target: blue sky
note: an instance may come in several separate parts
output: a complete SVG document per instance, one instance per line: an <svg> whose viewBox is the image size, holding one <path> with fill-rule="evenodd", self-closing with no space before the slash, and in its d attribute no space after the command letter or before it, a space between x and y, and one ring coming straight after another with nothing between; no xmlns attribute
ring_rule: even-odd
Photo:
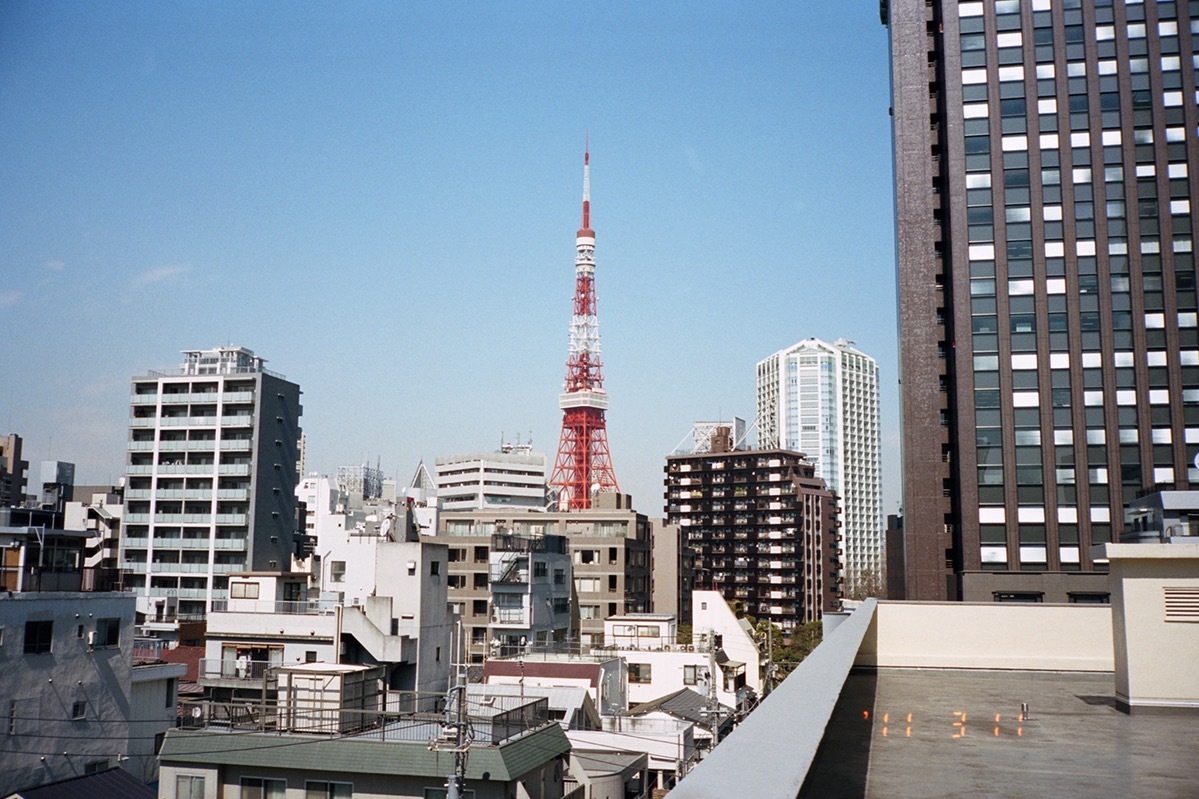
<svg viewBox="0 0 1199 799"><path fill-rule="evenodd" d="M177 365L180 350L230 344L250 347L303 388L310 471L381 458L385 471L407 481L421 458L495 447L518 434L551 454L557 447L585 134L592 144L592 223L597 232L597 288L611 447L618 480L642 512L661 515L663 459L698 420L753 415L755 362L804 337L850 338L882 365L885 509L899 504L897 374L887 44L875 2L684 3L106 3L9 0L0 5L0 397L0 426L26 437L26 458L74 460L82 483L116 480L123 470L130 375Z"/></svg>

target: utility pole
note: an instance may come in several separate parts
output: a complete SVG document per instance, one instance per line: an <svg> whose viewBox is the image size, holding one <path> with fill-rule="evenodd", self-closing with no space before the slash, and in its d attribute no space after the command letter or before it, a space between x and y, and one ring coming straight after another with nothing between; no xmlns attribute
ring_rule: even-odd
<svg viewBox="0 0 1199 799"><path fill-rule="evenodd" d="M442 730L442 739L447 739L453 734L454 772L447 777L447 799L462 799L464 795L465 775L468 754L472 738L466 714L466 666L464 662L458 666L457 683L448 691L445 718Z"/></svg>
<svg viewBox="0 0 1199 799"><path fill-rule="evenodd" d="M715 636L713 630L709 630L707 634L709 667L708 674L708 692L709 708L704 712L710 720L713 744L713 749L720 741L720 707L717 689L717 670L715 652Z"/></svg>

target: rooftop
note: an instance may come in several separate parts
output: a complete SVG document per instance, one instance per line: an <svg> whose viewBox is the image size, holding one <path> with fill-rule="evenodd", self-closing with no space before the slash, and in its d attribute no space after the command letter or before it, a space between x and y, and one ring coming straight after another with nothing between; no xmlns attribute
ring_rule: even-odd
<svg viewBox="0 0 1199 799"><path fill-rule="evenodd" d="M1105 796L1171 797L1193 795L1199 772L1193 744L1199 709L1192 650L1199 653L1199 628L1163 610L1162 591L1199 590L1199 547L1188 553L1182 545L1105 545L1113 566L1113 605L887 602L871 599L838 625L830 618L825 640L747 719L672 791L676 799L705 799L735 795L788 799L798 797L1008 797Z"/></svg>
<svg viewBox="0 0 1199 799"><path fill-rule="evenodd" d="M951 796L1029 798L1064 796L1183 796L1193 792L1199 773L1194 754L1196 716L1184 713L1161 715L1127 714L1117 709L1112 696L1113 677L1111 673L916 669L886 669L849 675L802 794L814 797L930 797ZM1021 715L1022 702L1028 705L1028 716Z"/></svg>

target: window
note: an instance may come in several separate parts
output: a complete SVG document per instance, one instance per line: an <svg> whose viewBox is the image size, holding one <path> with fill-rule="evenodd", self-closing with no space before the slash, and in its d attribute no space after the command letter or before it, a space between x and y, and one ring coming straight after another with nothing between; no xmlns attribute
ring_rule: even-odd
<svg viewBox="0 0 1199 799"><path fill-rule="evenodd" d="M548 571L548 565L544 562L539 561L534 563L534 577L544 578L547 577Z"/></svg>
<svg viewBox="0 0 1199 799"><path fill-rule="evenodd" d="M434 560L430 562L430 576L436 576L440 574L440 561Z"/></svg>
<svg viewBox="0 0 1199 799"><path fill-rule="evenodd" d="M993 596L994 602L1007 603L1039 603L1043 602L1043 592L1006 592L994 591Z"/></svg>
<svg viewBox="0 0 1199 799"><path fill-rule="evenodd" d="M230 598L235 599L259 599L259 583L255 582L245 583L239 583L235 582L230 584Z"/></svg>
<svg viewBox="0 0 1199 799"><path fill-rule="evenodd" d="M346 561L331 561L330 566L330 582L342 582L345 580L346 568Z"/></svg>
<svg viewBox="0 0 1199 799"><path fill-rule="evenodd" d="M651 664L628 663L628 680L630 684L647 684L652 682L652 668Z"/></svg>
<svg viewBox="0 0 1199 799"><path fill-rule="evenodd" d="M474 588L487 588L488 586L489 575L485 572L476 572L473 576L473 584Z"/></svg>
<svg viewBox="0 0 1199 799"><path fill-rule="evenodd" d="M308 781L305 785L305 799L349 799L353 796L352 783L319 781Z"/></svg>
<svg viewBox="0 0 1199 799"><path fill-rule="evenodd" d="M177 799L204 799L205 795L205 780L204 776L187 775L178 775L176 779L176 795Z"/></svg>
<svg viewBox="0 0 1199 799"><path fill-rule="evenodd" d="M472 615L478 616L481 615L487 615L487 600L474 600L472 604Z"/></svg>
<svg viewBox="0 0 1199 799"><path fill-rule="evenodd" d="M279 779L248 777L242 777L240 783L241 788L240 795L241 799L285 799L286 795L287 783L285 779Z"/></svg>
<svg viewBox="0 0 1199 799"><path fill-rule="evenodd" d="M554 574L553 581L555 585L565 585L565 569L555 569ZM2 634L2 628L0 628L0 634Z"/></svg>
<svg viewBox="0 0 1199 799"><path fill-rule="evenodd" d="M96 774L107 770L109 766L109 761L105 759L87 762L84 766L84 775Z"/></svg>
<svg viewBox="0 0 1199 799"><path fill-rule="evenodd" d="M97 620L96 627L96 635L94 644L96 648L111 648L119 646L120 632L120 618L103 618Z"/></svg>
<svg viewBox="0 0 1199 799"><path fill-rule="evenodd" d="M685 685L696 685L698 682L698 667L694 665L684 666L684 675L683 680Z"/></svg>
<svg viewBox="0 0 1199 799"><path fill-rule="evenodd" d="M25 627L24 654L39 654L50 653L52 649L53 623L50 619L42 621L27 621Z"/></svg>
<svg viewBox="0 0 1199 799"><path fill-rule="evenodd" d="M72 720L82 720L86 719L87 704L86 700L79 700L74 702L72 706L71 717Z"/></svg>

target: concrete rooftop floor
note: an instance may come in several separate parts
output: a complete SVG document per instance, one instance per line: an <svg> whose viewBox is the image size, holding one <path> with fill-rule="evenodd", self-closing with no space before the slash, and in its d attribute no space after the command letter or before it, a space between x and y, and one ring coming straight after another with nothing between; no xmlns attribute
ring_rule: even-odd
<svg viewBox="0 0 1199 799"><path fill-rule="evenodd" d="M849 676L801 796L864 799L991 797L1049 799L1056 797L1199 797L1199 713L1181 711L1124 713L1115 708L1113 674L973 670L887 669L874 673L854 673ZM1028 718L1020 719L1021 702L1029 704Z"/></svg>

